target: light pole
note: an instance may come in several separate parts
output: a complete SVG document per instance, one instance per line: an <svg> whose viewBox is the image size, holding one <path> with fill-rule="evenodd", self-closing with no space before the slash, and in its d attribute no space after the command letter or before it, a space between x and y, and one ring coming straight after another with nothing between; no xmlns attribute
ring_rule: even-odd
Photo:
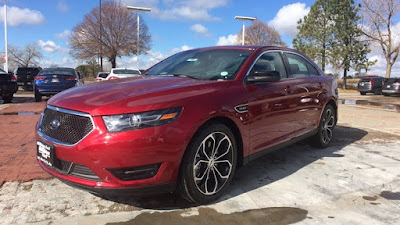
<svg viewBox="0 0 400 225"><path fill-rule="evenodd" d="M140 54L139 50L140 40L139 42L140 26L140 18L139 13L142 12L150 12L151 10L151 8L138 7L128 6L127 5L127 9L132 10L138 11L137 12L137 47L136 45L137 49L137 68L138 70L140 65L139 54Z"/></svg>
<svg viewBox="0 0 400 225"><path fill-rule="evenodd" d="M100 0L99 3L99 15L100 31L100 72L103 72L103 64L102 47L103 44L102 39L102 1Z"/></svg>
<svg viewBox="0 0 400 225"><path fill-rule="evenodd" d="M245 41L245 23L246 19L248 21L253 21L257 18L251 17L237 16L236 15L234 19L241 20L243 21L242 36L242 45L244 45Z"/></svg>
<svg viewBox="0 0 400 225"><path fill-rule="evenodd" d="M4 0L4 25L5 41L5 64L4 69L7 74L8 72L8 43L7 26L7 2L8 1Z"/></svg>

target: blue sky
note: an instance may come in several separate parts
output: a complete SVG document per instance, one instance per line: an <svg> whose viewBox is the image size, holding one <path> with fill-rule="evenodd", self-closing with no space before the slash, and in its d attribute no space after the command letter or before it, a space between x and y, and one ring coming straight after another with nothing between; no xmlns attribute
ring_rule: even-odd
<svg viewBox="0 0 400 225"><path fill-rule="evenodd" d="M283 40L290 46L293 38L297 34L296 21L308 13L310 7L314 1L308 0L283 0L279 1L251 0L244 1L238 0L119 0L125 5L148 7L152 7L152 12L141 14L148 26L152 39L151 49L146 56L141 56L142 67L147 67L168 56L179 51L198 47L233 44L236 34L241 30L242 21L233 20L235 15L255 17L274 26L281 35ZM69 49L67 36L76 25L83 20L84 15L99 5L99 0L8 0L8 44L21 47L29 43L37 43L45 56L41 62L42 67L54 65L75 67L83 62L72 57L68 54ZM118 67L136 67L136 56L117 58ZM381 73L384 66L383 58L379 53L379 49L375 49L371 56L379 60L372 72ZM4 30L1 24L0 33L0 46L4 46ZM3 22L3 3L0 3L0 17ZM0 47L3 52L5 47Z"/></svg>

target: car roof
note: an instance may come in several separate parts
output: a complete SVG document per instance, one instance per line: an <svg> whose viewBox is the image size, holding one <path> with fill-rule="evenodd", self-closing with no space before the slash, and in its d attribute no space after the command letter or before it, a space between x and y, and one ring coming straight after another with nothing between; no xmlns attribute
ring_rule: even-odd
<svg viewBox="0 0 400 225"><path fill-rule="evenodd" d="M252 50L256 50L264 48L276 49L280 50L291 51L296 51L296 50L284 47L272 45L228 45L224 46L213 46L201 48L196 48L199 49L233 49Z"/></svg>

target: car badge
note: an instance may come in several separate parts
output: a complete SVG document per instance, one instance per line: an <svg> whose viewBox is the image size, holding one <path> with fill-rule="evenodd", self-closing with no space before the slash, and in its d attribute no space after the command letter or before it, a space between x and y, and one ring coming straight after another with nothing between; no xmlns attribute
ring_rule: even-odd
<svg viewBox="0 0 400 225"><path fill-rule="evenodd" d="M52 122L51 120L50 127L53 131L54 130L57 129L60 125L60 121L56 119L55 118Z"/></svg>

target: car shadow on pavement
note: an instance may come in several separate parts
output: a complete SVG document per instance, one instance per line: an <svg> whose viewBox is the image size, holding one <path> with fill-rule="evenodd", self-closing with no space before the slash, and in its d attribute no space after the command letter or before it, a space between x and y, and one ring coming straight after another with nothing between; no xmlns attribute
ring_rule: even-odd
<svg viewBox="0 0 400 225"><path fill-rule="evenodd" d="M319 149L312 147L305 141L294 144L266 155L251 162L237 170L234 178L225 195L215 202L209 204L217 203L273 183L290 175L312 163L325 157L336 157L334 158L346 157L338 152L343 148L362 139L369 133L367 131L356 128L341 126L336 126L335 133L332 141L328 147L324 149ZM165 210L189 208L196 206L179 197L179 194L173 194L156 195L146 197L112 196L102 197L102 198L119 203L133 206L139 208Z"/></svg>

